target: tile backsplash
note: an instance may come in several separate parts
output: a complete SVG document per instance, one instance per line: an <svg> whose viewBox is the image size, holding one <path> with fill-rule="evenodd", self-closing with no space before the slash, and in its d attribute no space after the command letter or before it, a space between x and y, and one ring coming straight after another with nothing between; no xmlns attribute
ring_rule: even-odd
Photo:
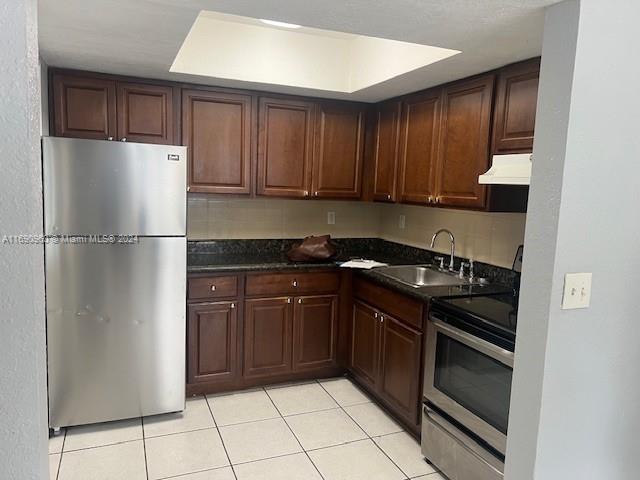
<svg viewBox="0 0 640 480"><path fill-rule="evenodd" d="M434 208L406 205L380 205L380 238L420 248L429 248L432 235L440 228L446 228L454 234L456 243L456 255L507 268L511 267L518 246L524 243L526 213L494 213ZM440 234L432 250L448 254L450 250L450 243L447 234ZM400 215L405 215L405 229L400 229Z"/></svg>
<svg viewBox="0 0 640 480"><path fill-rule="evenodd" d="M427 248L432 235L438 228L449 228L456 236L456 255L510 268L517 246L523 242L526 214L492 213L432 208L417 206L380 204L360 202L275 199L251 199L212 197L205 195L190 194L188 198L188 239L193 240L216 239L263 239L300 238L308 235L329 234L336 238L381 238L416 247ZM445 253L449 251L448 241L443 238L438 240L434 249ZM326 220L329 212L335 212L335 224L329 225ZM400 215L405 215L405 228L401 229L399 225Z"/></svg>
<svg viewBox="0 0 640 480"><path fill-rule="evenodd" d="M378 237L380 222L378 205L361 202L277 199L228 199L190 194L188 198L188 236L189 240L210 239L245 239L300 238L308 235L329 234L337 238L344 237ZM327 224L327 215L330 211L335 213L335 224L331 225Z"/></svg>

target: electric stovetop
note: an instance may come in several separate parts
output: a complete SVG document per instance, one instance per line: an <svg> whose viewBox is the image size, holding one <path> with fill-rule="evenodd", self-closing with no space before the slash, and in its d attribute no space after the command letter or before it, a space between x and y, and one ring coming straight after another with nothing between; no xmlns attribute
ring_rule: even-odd
<svg viewBox="0 0 640 480"><path fill-rule="evenodd" d="M475 296L449 298L437 298L432 301L435 308L455 317L459 321L472 324L481 329L489 331L511 341L515 341L517 321L517 297L511 294L501 294L497 295Z"/></svg>

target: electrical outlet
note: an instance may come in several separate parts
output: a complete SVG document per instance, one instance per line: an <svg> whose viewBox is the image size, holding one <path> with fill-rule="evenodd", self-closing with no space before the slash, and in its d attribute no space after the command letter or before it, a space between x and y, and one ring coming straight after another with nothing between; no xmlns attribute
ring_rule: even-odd
<svg viewBox="0 0 640 480"><path fill-rule="evenodd" d="M399 229L405 229L406 223L406 216L401 214L399 217L399 225L398 223Z"/></svg>
<svg viewBox="0 0 640 480"><path fill-rule="evenodd" d="M590 304L592 273L570 273L565 275L564 292L563 294L562 309L573 309L588 308Z"/></svg>
<svg viewBox="0 0 640 480"><path fill-rule="evenodd" d="M335 212L329 211L331 212L327 212L327 224L330 225L334 225L335 223Z"/></svg>

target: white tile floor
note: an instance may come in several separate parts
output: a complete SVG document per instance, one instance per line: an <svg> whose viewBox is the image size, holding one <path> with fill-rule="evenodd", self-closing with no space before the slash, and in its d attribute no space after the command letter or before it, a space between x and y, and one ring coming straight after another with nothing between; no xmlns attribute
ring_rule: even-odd
<svg viewBox="0 0 640 480"><path fill-rule="evenodd" d="M177 480L393 480L409 479L438 480L445 479L423 460L418 443L346 378L340 378L188 399L185 413L164 415L82 427L74 427L51 439L49 447L50 478L60 480L157 480L170 478Z"/></svg>

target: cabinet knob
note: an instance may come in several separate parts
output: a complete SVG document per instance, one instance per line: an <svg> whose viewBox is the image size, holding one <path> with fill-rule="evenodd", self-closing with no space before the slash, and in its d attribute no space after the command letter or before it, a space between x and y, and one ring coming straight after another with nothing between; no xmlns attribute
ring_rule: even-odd
<svg viewBox="0 0 640 480"><path fill-rule="evenodd" d="M125 138L124 136L121 140L122 142L126 142L127 140L126 136Z"/></svg>
<svg viewBox="0 0 640 480"><path fill-rule="evenodd" d="M304 190L306 191L303 192L305 197L308 196L309 196L309 191Z"/></svg>
<svg viewBox="0 0 640 480"><path fill-rule="evenodd" d="M377 312L374 312L374 318L376 318L377 320L378 316L379 316Z"/></svg>
<svg viewBox="0 0 640 480"><path fill-rule="evenodd" d="M235 309L236 307L235 303L231 303L230 307L231 309Z"/></svg>
<svg viewBox="0 0 640 480"><path fill-rule="evenodd" d="M211 285L210 288L210 289L212 292L216 291L216 287L215 285Z"/></svg>
<svg viewBox="0 0 640 480"><path fill-rule="evenodd" d="M379 316L380 323L383 323L384 321L384 316L382 315Z"/></svg>
<svg viewBox="0 0 640 480"><path fill-rule="evenodd" d="M391 195L389 194L387 194L387 200L391 200Z"/></svg>
<svg viewBox="0 0 640 480"><path fill-rule="evenodd" d="M292 282L292 286L295 287L299 286L298 285L298 284L297 280L293 280Z"/></svg>
<svg viewBox="0 0 640 480"><path fill-rule="evenodd" d="M114 137L111 136L107 137L107 139L108 141L112 141L114 139L112 138Z"/></svg>
<svg viewBox="0 0 640 480"><path fill-rule="evenodd" d="M314 194L314 196L318 196L318 191L315 191Z"/></svg>
<svg viewBox="0 0 640 480"><path fill-rule="evenodd" d="M439 197L438 195L435 199L435 203L438 204L440 203L441 199L440 195Z"/></svg>
<svg viewBox="0 0 640 480"><path fill-rule="evenodd" d="M291 302L291 298L287 298L287 303L290 304Z"/></svg>
<svg viewBox="0 0 640 480"><path fill-rule="evenodd" d="M299 298L298 301L299 304L302 304L303 302L302 298Z"/></svg>

